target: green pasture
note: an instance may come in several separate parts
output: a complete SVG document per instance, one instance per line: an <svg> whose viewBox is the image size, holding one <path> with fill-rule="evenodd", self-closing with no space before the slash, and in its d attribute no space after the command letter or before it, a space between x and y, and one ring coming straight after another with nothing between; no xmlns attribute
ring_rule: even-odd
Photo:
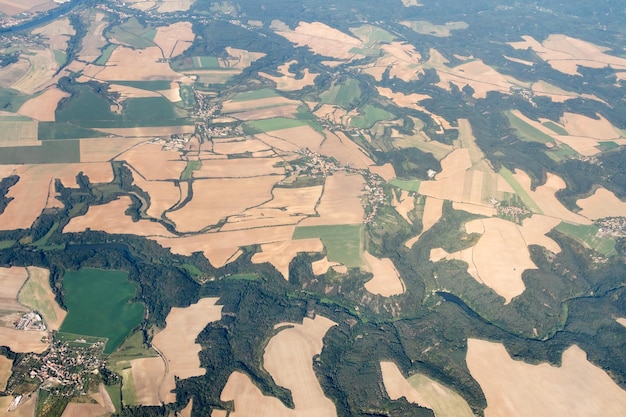
<svg viewBox="0 0 626 417"><path fill-rule="evenodd" d="M248 101L262 99L276 97L281 97L274 90L266 88L262 89L237 93L232 99L232 101L239 102L244 101Z"/></svg>
<svg viewBox="0 0 626 417"><path fill-rule="evenodd" d="M245 125L259 132L264 132L262 133L273 131L302 126L307 125L308 122L297 119L293 119L281 117L273 118L251 121L246 122Z"/></svg>
<svg viewBox="0 0 626 417"><path fill-rule="evenodd" d="M113 52L119 45L115 44L110 44L101 50L101 54L99 58L93 63L97 65L103 66L107 63Z"/></svg>
<svg viewBox="0 0 626 417"><path fill-rule="evenodd" d="M503 166L499 172L499 173L507 182L514 190L517 195L522 199L522 201L527 208L533 212L539 214L544 214L540 208L514 177L512 172Z"/></svg>
<svg viewBox="0 0 626 417"><path fill-rule="evenodd" d="M548 143L555 143L554 139L550 136L540 131L526 122L517 117L512 113L512 112L508 111L504 113L508 119L510 124L519 134L521 139L527 141L537 142L545 144Z"/></svg>
<svg viewBox="0 0 626 417"><path fill-rule="evenodd" d="M561 222L556 228L556 230L567 235L587 247L592 249L601 254L607 256L612 256L617 255L615 248L616 243L615 239L607 237L600 237L596 236L599 229L596 225L577 225L565 222Z"/></svg>
<svg viewBox="0 0 626 417"><path fill-rule="evenodd" d="M352 105L357 102L361 95L361 91L358 80L349 77L344 84L334 84L332 87L320 94L321 104L335 104L345 108L348 108Z"/></svg>
<svg viewBox="0 0 626 417"><path fill-rule="evenodd" d="M135 17L131 17L130 19L120 25L116 26L108 32L109 38L114 38L118 41L133 47L141 49L155 45L153 41L154 37L156 34L156 29L144 25L138 21Z"/></svg>
<svg viewBox="0 0 626 417"><path fill-rule="evenodd" d="M332 226L307 226L297 227L292 238L295 239L320 238L326 249L329 261L334 262L339 262L349 267L360 267L363 263L362 257L363 245L363 230L361 225L334 225Z"/></svg>
<svg viewBox="0 0 626 417"><path fill-rule="evenodd" d="M392 185L403 190L409 191L412 192L419 192L421 181L417 180L404 180L396 178L388 182Z"/></svg>
<svg viewBox="0 0 626 417"><path fill-rule="evenodd" d="M124 340L130 332L134 328L143 320L144 308L143 304L131 301L136 295L137 285L128 280L128 274L122 271L91 269L81 269L77 271L67 271L63 277L64 303L67 307L68 313L60 329L61 332L97 337L108 338L104 353L112 353Z"/></svg>
<svg viewBox="0 0 626 417"><path fill-rule="evenodd" d="M386 110L375 107L367 103L360 111L362 114L358 116L352 118L350 123L352 127L367 129L372 127L378 121L394 119L395 115L386 111Z"/></svg>
<svg viewBox="0 0 626 417"><path fill-rule="evenodd" d="M546 121L548 122L543 122L542 125L548 128L554 132L559 135L568 135L568 132L561 126L551 121Z"/></svg>
<svg viewBox="0 0 626 417"><path fill-rule="evenodd" d="M77 140L63 140L59 141L43 141L40 146L27 146L5 147L1 148L0 157L0 164L35 164L58 163L75 163L80 162L80 142Z"/></svg>

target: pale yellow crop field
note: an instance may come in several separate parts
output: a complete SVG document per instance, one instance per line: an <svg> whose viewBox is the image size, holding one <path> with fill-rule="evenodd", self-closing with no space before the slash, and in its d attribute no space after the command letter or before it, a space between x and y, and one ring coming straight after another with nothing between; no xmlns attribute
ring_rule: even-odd
<svg viewBox="0 0 626 417"><path fill-rule="evenodd" d="M405 244L406 247L411 248L419 239L423 234L429 230L441 219L443 212L443 206L444 200L438 199L431 197L426 197L425 200L422 216L422 230L420 234L406 241Z"/></svg>
<svg viewBox="0 0 626 417"><path fill-rule="evenodd" d="M65 17L53 21L53 22L41 27L34 29L31 33L35 35L39 35L46 40L46 42L51 49L65 51L68 45L68 41L76 32L70 22L69 18Z"/></svg>
<svg viewBox="0 0 626 417"><path fill-rule="evenodd" d="M547 179L545 184L536 188L535 191L531 190L531 179L526 173L520 170L516 170L514 176L517 181L531 198L541 209L545 215L561 219L576 224L591 224L590 220L584 217L570 211L558 201L555 195L557 191L566 187L565 182L559 177L551 173L547 173Z"/></svg>
<svg viewBox="0 0 626 417"><path fill-rule="evenodd" d="M364 254L364 258L368 265L370 270L373 274L373 278L364 284L366 290L371 293L380 295L387 297L404 293L405 289L404 284L399 274L390 258L378 258L365 251Z"/></svg>
<svg viewBox="0 0 626 417"><path fill-rule="evenodd" d="M18 301L22 304L31 308L39 312L43 318L49 330L58 330L68 312L62 309L57 302L50 286L49 278L50 274L49 270L42 268L31 266L27 268L28 278L21 289L18 295Z"/></svg>
<svg viewBox="0 0 626 417"><path fill-rule="evenodd" d="M260 75L276 83L276 89L283 91L293 91L300 90L305 87L310 85L314 85L314 80L320 74L312 73L306 67L302 72L303 76L299 79L296 79L296 74L289 72L289 67L299 61L295 60L291 60L278 67L278 72L282 74L280 77L271 75L263 72L259 72Z"/></svg>
<svg viewBox="0 0 626 417"><path fill-rule="evenodd" d="M523 272L528 269L535 269L536 265L531 259L527 245L541 245L554 252L560 252L559 246L551 239L544 235L560 223L559 219L536 215L531 218L525 220L521 227L514 223L498 218L478 219L466 223L465 228L467 233L478 233L483 234L475 246L450 254L440 248L433 249L430 255L431 261L437 262L442 259L455 259L465 261L468 265L468 273L479 282L491 288L505 299L505 304L524 292L525 285L522 279ZM498 256L494 257L495 252Z"/></svg>
<svg viewBox="0 0 626 417"><path fill-rule="evenodd" d="M116 101L120 103L127 99L132 98L159 97L162 95L154 91L146 90L128 86L124 85L117 84L111 83L109 89L110 92L119 94L119 99Z"/></svg>
<svg viewBox="0 0 626 417"><path fill-rule="evenodd" d="M33 352L34 353L42 353L49 347L49 343L45 342L42 342L42 338L47 337L47 332L43 331L24 331L0 326L0 340L14 352L23 353Z"/></svg>
<svg viewBox="0 0 626 417"><path fill-rule="evenodd" d="M492 217L497 215L497 208L484 205L478 205L469 203L457 202L453 202L453 210L459 210L487 217Z"/></svg>
<svg viewBox="0 0 626 417"><path fill-rule="evenodd" d="M134 384L137 403L144 406L154 406L161 405L163 400L160 396L160 388L165 379L166 373L166 366L163 358L159 357L152 357L150 358L143 358L130 361L133 384Z"/></svg>
<svg viewBox="0 0 626 417"><path fill-rule="evenodd" d="M251 178L262 176L275 175L282 176L286 173L284 168L275 166L283 160L275 157L269 158L247 158L219 159L205 160L200 169L193 171L193 178Z"/></svg>
<svg viewBox="0 0 626 417"><path fill-rule="evenodd" d="M219 300L216 298L202 298L197 303L185 308L172 308L166 319L166 327L154 336L152 344L167 360L166 374L164 380L159 389L159 398L166 403L176 402L176 395L170 392L175 386L175 376L184 379L205 374L206 369L200 367L200 361L198 354L201 349L200 345L195 343L197 336L208 323L221 319L222 306L214 304Z"/></svg>
<svg viewBox="0 0 626 417"><path fill-rule="evenodd" d="M230 47L226 47L225 50L229 56L225 59L220 59L221 64L224 68L237 69L241 70L249 67L252 63L266 55L265 53L257 52L251 52L246 50Z"/></svg>
<svg viewBox="0 0 626 417"><path fill-rule="evenodd" d="M385 181L389 181L396 178L396 174L392 164L390 163L386 163L380 166L374 165L369 166L369 170L373 173L378 175L384 179Z"/></svg>
<svg viewBox="0 0 626 417"><path fill-rule="evenodd" d="M37 392L27 395L26 399L22 399L19 407L10 413L5 413L12 417L35 417L35 413L38 396ZM0 410L8 410L11 403L15 397L11 396L0 397Z"/></svg>
<svg viewBox="0 0 626 417"><path fill-rule="evenodd" d="M235 371L230 375L222 391L220 398L221 401L233 401L235 407L235 411L228 414L222 414L232 417L295 417L295 412L284 405L281 401L274 397L264 396L258 387L251 381L249 376L243 373Z"/></svg>
<svg viewBox="0 0 626 417"><path fill-rule="evenodd" d="M129 208L132 202L129 196L121 196L107 204L90 206L86 214L72 218L65 228L63 232L70 233L82 232L88 229L104 231L111 234L132 234L140 236L164 236L169 237L174 236L160 224L149 220L141 220L134 222L131 217L124 213Z"/></svg>
<svg viewBox="0 0 626 417"><path fill-rule="evenodd" d="M183 52L190 47L195 37L193 32L191 23L187 22L179 22L166 26L157 27L157 32L153 40L156 45L161 48L164 58L171 58L181 54Z"/></svg>
<svg viewBox="0 0 626 417"><path fill-rule="evenodd" d="M598 119L594 119L583 115L565 112L560 120L564 127L571 135L591 138L599 140L604 140L617 139L623 136L620 130L615 127L605 118L601 115L597 115Z"/></svg>
<svg viewBox="0 0 626 417"><path fill-rule="evenodd" d="M325 417L336 417L335 405L324 394L312 366L313 357L321 353L323 346L323 338L330 328L336 325L336 323L318 314L314 319L304 318L303 324L289 323L280 324L275 327L287 324L292 327L282 330L272 337L266 347L263 356L264 368L270 373L277 384L291 390L295 407L295 416L301 415ZM237 393L234 400L237 401Z"/></svg>
<svg viewBox="0 0 626 417"><path fill-rule="evenodd" d="M169 209L181 201L182 196L180 187L169 181L148 181L135 172L133 172L134 184L150 195L150 204L146 212L150 216L154 218L160 218L164 211ZM187 187L182 184L183 189Z"/></svg>
<svg viewBox="0 0 626 417"><path fill-rule="evenodd" d="M551 34L542 44L530 36L522 36L523 41L508 43L516 49L532 49L540 57L551 65L554 69L569 75L580 75L578 72L578 66L582 66L592 68L601 68L609 66L617 70L626 70L626 59L604 53L609 49L585 41L560 34ZM626 74L618 72L618 77L624 78Z"/></svg>
<svg viewBox="0 0 626 417"><path fill-rule="evenodd" d="M308 23L301 21L294 31L288 30L277 30L278 34L286 38L297 46L307 46L313 53L343 60L350 60L356 57L362 57L364 56L350 52L353 48L361 46L360 40L338 30L319 22Z"/></svg>
<svg viewBox="0 0 626 417"><path fill-rule="evenodd" d="M0 270L0 311L19 311L17 312L28 311L25 307L19 304L17 299L19 291L28 277L28 273L26 269L21 267L12 267L8 268L2 267Z"/></svg>
<svg viewBox="0 0 626 417"><path fill-rule="evenodd" d="M626 318L617 318L616 320L617 322L625 327L626 327Z"/></svg>
<svg viewBox="0 0 626 417"><path fill-rule="evenodd" d="M586 353L576 346L572 346L563 353L562 364L559 368L545 363L534 365L512 359L502 344L475 339L468 339L467 364L470 372L480 385L486 397L488 406L485 410L485 417L507 416L514 417L579 417L593 415L607 417L620 417L626 414L626 391L622 390L604 371L587 360Z"/></svg>
<svg viewBox="0 0 626 417"><path fill-rule="evenodd" d="M13 360L8 358L4 356L0 356L0 391L4 391L6 388L8 380L12 373Z"/></svg>
<svg viewBox="0 0 626 417"><path fill-rule="evenodd" d="M370 165L374 165L373 161L365 151L358 145L347 137L345 133L338 131L333 132L325 131L326 138L318 149L312 149L321 154L326 156L333 157L338 161L344 165L348 165L355 168L367 169Z"/></svg>
<svg viewBox="0 0 626 417"><path fill-rule="evenodd" d="M61 417L99 417L107 414L107 410L103 406L99 404L77 403L68 403Z"/></svg>
<svg viewBox="0 0 626 417"><path fill-rule="evenodd" d="M291 104L287 105L282 105L274 107L269 107L235 113L229 113L234 118L245 121L266 119L278 117L293 118L298 112L299 104Z"/></svg>
<svg viewBox="0 0 626 417"><path fill-rule="evenodd" d="M156 46L143 49L134 49L123 46L119 46L114 50L105 67L90 65L85 68L84 75L104 81L126 80L131 81L166 80L180 80L184 77L172 70L167 62L159 62L163 57L160 48Z"/></svg>
<svg viewBox="0 0 626 417"><path fill-rule="evenodd" d="M413 196L410 196L408 191L402 189L400 197L396 198L396 195L392 200L392 204L396 211L410 224L412 224L412 222L408 215L408 213L414 210L415 206L415 200Z"/></svg>
<svg viewBox="0 0 626 417"><path fill-rule="evenodd" d="M299 106L301 103L295 100L291 100L284 97L268 97L270 98L265 98L243 101L238 101L228 100L223 103L222 113L234 113L246 111L292 105Z"/></svg>
<svg viewBox="0 0 626 417"><path fill-rule="evenodd" d="M287 280L289 280L289 264L295 258L298 253L311 252L321 252L325 249L319 237L310 239L301 239L282 242L267 243L261 245L261 252L258 252L253 255L251 261L256 264L268 262L274 266L282 275Z"/></svg>
<svg viewBox="0 0 626 417"><path fill-rule="evenodd" d="M291 128L278 130L255 135L257 138L267 145L278 150L286 152L291 152L299 150L303 148L318 149L324 140L324 136L314 130L309 125Z"/></svg>
<svg viewBox="0 0 626 417"><path fill-rule="evenodd" d="M349 175L344 172L337 172L333 176L327 177L320 203L317 209L320 217L312 217L305 220L300 224L303 226L326 225L353 224L359 224L363 222L364 210L360 200L365 182L361 175Z"/></svg>
<svg viewBox="0 0 626 417"><path fill-rule="evenodd" d="M272 187L283 178L275 175L268 175L251 178L233 178L199 179L193 182L194 197L181 209L167 213L168 218L174 222L178 231L185 232L198 231L208 226L216 224L223 218L235 215L270 200Z"/></svg>
<svg viewBox="0 0 626 417"><path fill-rule="evenodd" d="M98 138L94 139L80 139L80 160L85 163L96 162L106 162L112 160L129 149L145 141L143 138Z"/></svg>
<svg viewBox="0 0 626 417"><path fill-rule="evenodd" d="M10 87L26 94L32 94L42 90L48 86L54 83L53 78L59 66L54 56L52 49L43 49L39 50L31 50L32 54L28 55L27 58L30 64L27 72Z"/></svg>
<svg viewBox="0 0 626 417"><path fill-rule="evenodd" d="M92 183L110 182L114 177L109 163L80 164L57 164L23 165L15 166L14 173L21 177L18 183L9 190L6 196L15 198L6 208L4 213L0 215L0 227L6 229L29 228L44 208L49 206L49 200L55 199L50 190L50 184L54 182L55 177L61 180L65 186L72 186L76 184L75 177L81 171L90 178Z"/></svg>
<svg viewBox="0 0 626 417"><path fill-rule="evenodd" d="M42 94L27 101L22 105L18 111L19 114L32 118L39 121L55 121L55 111L60 100L70 95L56 87L51 87Z"/></svg>
<svg viewBox="0 0 626 417"><path fill-rule="evenodd" d="M4 13L10 16L29 11L44 11L53 8L56 4L51 0L0 0L0 12Z"/></svg>
<svg viewBox="0 0 626 417"><path fill-rule="evenodd" d="M116 160L124 160L147 180L158 180L179 179L181 174L187 165L186 161L182 160L179 152L175 150L162 150L162 145L157 143L146 143L131 148L116 158Z"/></svg>
<svg viewBox="0 0 626 417"><path fill-rule="evenodd" d="M322 275L328 272L329 269L338 267L340 264L336 262L330 262L326 255L325 257L317 261L312 262L312 268L314 275Z"/></svg>
<svg viewBox="0 0 626 417"><path fill-rule="evenodd" d="M153 239L163 246L171 249L173 253L186 255L190 255L195 252L202 251L205 256L211 263L214 267L220 267L236 259L240 254L239 247L255 244L260 244L287 241L291 239L295 230L295 225L268 227L212 233L198 235L178 238L166 238L156 237Z"/></svg>
<svg viewBox="0 0 626 417"><path fill-rule="evenodd" d="M87 32L82 39L79 55L80 60L89 63L94 62L101 55L101 51L106 45L106 40L103 35L104 30L108 23L104 20L105 14L97 10L90 15L90 24Z"/></svg>
<svg viewBox="0 0 626 417"><path fill-rule="evenodd" d="M417 374L413 375L407 379L402 374L395 363L383 361L380 365L384 387L390 399L395 400L405 397L408 401L430 409L434 412L436 417L475 417L468 404L459 394L447 387L421 374Z"/></svg>
<svg viewBox="0 0 626 417"><path fill-rule="evenodd" d="M578 213L590 219L594 220L606 217L613 217L626 216L626 202L622 201L610 191L600 187L590 196L584 199L578 199L576 203L582 210Z"/></svg>
<svg viewBox="0 0 626 417"><path fill-rule="evenodd" d="M365 66L363 71L373 76L379 81L381 81L383 72L390 67L389 78L397 78L407 82L418 79L424 73L421 54L417 51L413 45L405 42L392 42L379 46L383 56L377 60L373 66Z"/></svg>
<svg viewBox="0 0 626 417"><path fill-rule="evenodd" d="M394 103L401 107L406 107L411 108L422 109L422 107L416 104L423 100L432 98L426 94L422 94L412 93L407 95L399 92L394 92L391 88L376 86L377 90L381 96L391 99Z"/></svg>
<svg viewBox="0 0 626 417"><path fill-rule="evenodd" d="M269 150L272 148L257 139L243 138L230 138L222 140L216 139L212 140L213 146L212 151L217 154L228 155L245 153L246 152L256 152Z"/></svg>
<svg viewBox="0 0 626 417"><path fill-rule="evenodd" d="M175 134L194 133L195 126L191 125L183 125L179 126L148 127L122 128L100 128L97 130L114 135L132 138L138 138L151 139L155 137L162 137Z"/></svg>

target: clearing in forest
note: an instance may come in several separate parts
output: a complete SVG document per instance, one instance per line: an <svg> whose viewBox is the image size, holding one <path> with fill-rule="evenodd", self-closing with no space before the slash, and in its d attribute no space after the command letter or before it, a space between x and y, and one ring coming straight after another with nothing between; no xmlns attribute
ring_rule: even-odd
<svg viewBox="0 0 626 417"><path fill-rule="evenodd" d="M378 258L365 251L364 254L364 258L368 265L370 270L373 275L372 279L365 283L365 289L369 292L387 297L404 293L405 289L404 284L399 274L390 258Z"/></svg>
<svg viewBox="0 0 626 417"><path fill-rule="evenodd" d="M615 196L615 194L608 190L602 187L600 187L590 196L586 198L577 200L576 204L583 209L578 213L590 219L594 220L606 217L618 217L626 215L626 203Z"/></svg>

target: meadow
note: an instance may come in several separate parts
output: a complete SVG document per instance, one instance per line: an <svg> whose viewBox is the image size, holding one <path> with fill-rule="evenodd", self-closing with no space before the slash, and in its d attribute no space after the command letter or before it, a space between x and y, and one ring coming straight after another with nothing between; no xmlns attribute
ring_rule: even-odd
<svg viewBox="0 0 626 417"><path fill-rule="evenodd" d="M576 225L562 221L556 228L556 230L567 235L587 247L592 249L601 254L607 256L617 255L615 248L616 243L615 239L607 237L597 237L598 227L594 225Z"/></svg>
<svg viewBox="0 0 626 417"><path fill-rule="evenodd" d="M128 280L128 273L121 271L112 271L93 269L81 269L77 271L67 271L63 278L64 302L68 309L68 314L60 329L61 332L99 337L108 338L104 353L112 353L141 321L144 313L144 305L136 302L129 302L136 296L136 285Z"/></svg>
<svg viewBox="0 0 626 417"><path fill-rule="evenodd" d="M308 124L306 122L298 119L293 119L279 117L267 119L250 121L245 123L245 126L251 128L255 131L262 132L264 133L279 130L286 129L303 126Z"/></svg>
<svg viewBox="0 0 626 417"><path fill-rule="evenodd" d="M297 239L320 238L326 249L329 261L334 262L338 262L349 267L360 267L363 263L362 255L363 237L362 225L335 225L331 226L311 226L297 227L292 238Z"/></svg>

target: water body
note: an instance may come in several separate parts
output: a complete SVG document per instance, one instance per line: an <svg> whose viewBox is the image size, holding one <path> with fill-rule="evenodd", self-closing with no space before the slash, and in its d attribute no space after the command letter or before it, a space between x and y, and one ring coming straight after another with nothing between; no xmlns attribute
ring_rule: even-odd
<svg viewBox="0 0 626 417"><path fill-rule="evenodd" d="M34 19L22 24L20 24L7 28L0 28L0 34L10 34L25 30L29 30L49 22L69 12L80 3L95 3L94 0L71 0L71 1L61 4L54 9L44 14L40 15Z"/></svg>

